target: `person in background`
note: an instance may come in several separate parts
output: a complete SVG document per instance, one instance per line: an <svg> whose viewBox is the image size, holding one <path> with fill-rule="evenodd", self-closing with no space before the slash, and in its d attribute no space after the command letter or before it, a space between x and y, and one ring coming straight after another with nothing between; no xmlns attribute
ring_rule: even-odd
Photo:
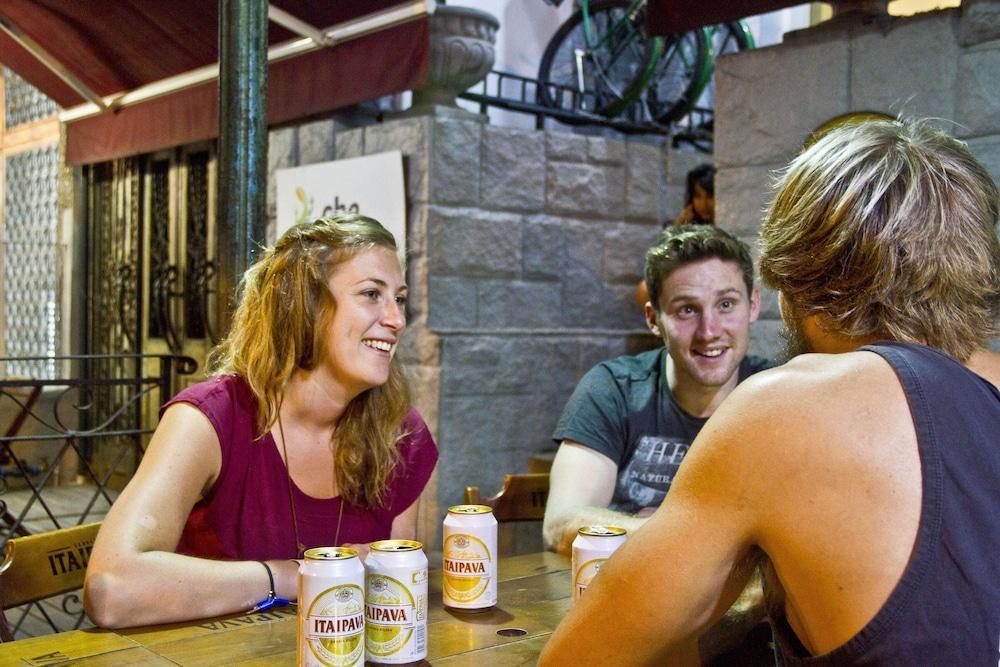
<svg viewBox="0 0 1000 667"><path fill-rule="evenodd" d="M674 227L689 224L714 224L714 182L715 168L708 164L702 164L688 172L686 178L685 207L673 222ZM644 305L649 299L647 280L643 279L636 285L635 300L640 309L644 309ZM664 222L664 230L670 226L670 222Z"/></svg>
<svg viewBox="0 0 1000 667"><path fill-rule="evenodd" d="M1000 355L982 346L1000 332L1000 242L997 235L1000 194L989 174L962 144L924 122L876 121L834 129L794 159L781 178L761 231L762 279L778 291L792 351L806 353L739 385L703 428L661 508L608 561L546 645L539 664L681 664L697 660L694 641L728 606L757 562L764 563L772 625L782 664L992 665L998 661L1000 627L1000 449Z"/></svg>
<svg viewBox="0 0 1000 667"><path fill-rule="evenodd" d="M681 212L674 221L673 225L696 224L714 224L715 219L714 210L714 185L715 167L708 164L702 164L688 172L686 178L686 187L685 206Z"/></svg>
<svg viewBox="0 0 1000 667"><path fill-rule="evenodd" d="M376 220L349 213L294 226L246 272L230 333L212 353L213 377L185 389L168 402L136 474L113 505L100 530L88 566L84 593L87 612L99 626L116 627L171 622L238 612L296 596L298 559L310 547L349 545L366 554L366 543L385 538L415 538L417 500L437 461L437 448L422 418L410 407L407 386L395 354L404 329L407 292L393 236Z"/></svg>
<svg viewBox="0 0 1000 667"><path fill-rule="evenodd" d="M611 523L634 531L662 501L694 438L710 416L741 381L770 364L766 360L747 356L751 325L758 317L761 296L753 281L753 263L746 245L721 229L706 225L690 225L667 228L658 243L646 253L645 280L654 287L644 308L647 327L664 342L662 347L633 356L623 356L598 364L581 379L562 413L552 438L560 443L551 469L550 488L543 525L546 547L567 554L580 526Z"/></svg>

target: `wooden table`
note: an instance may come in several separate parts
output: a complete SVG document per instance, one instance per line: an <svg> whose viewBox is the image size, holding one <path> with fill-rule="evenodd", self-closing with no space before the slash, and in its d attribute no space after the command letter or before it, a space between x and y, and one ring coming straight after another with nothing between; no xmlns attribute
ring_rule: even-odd
<svg viewBox="0 0 1000 667"><path fill-rule="evenodd" d="M69 632L0 644L0 664L53 665L68 663L91 666L150 665L294 665L296 661L296 606L263 613L234 615L201 621L115 631L95 629ZM571 588L568 557L546 552L500 559L499 604L485 613L458 613L445 610L441 603L441 571L431 571L428 626L429 648L427 665L457 667L534 665L548 637L569 609Z"/></svg>

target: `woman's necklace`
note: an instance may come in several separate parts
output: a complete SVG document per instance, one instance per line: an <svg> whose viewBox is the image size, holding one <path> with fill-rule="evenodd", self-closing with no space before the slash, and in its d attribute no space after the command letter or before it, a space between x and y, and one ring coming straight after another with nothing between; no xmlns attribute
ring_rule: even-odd
<svg viewBox="0 0 1000 667"><path fill-rule="evenodd" d="M298 526L296 509L293 496L292 485L287 449L280 412L280 404L279 407L277 421L285 462L287 487L293 527L296 551L296 558L304 557L305 547L300 538ZM341 497L340 502L334 542L333 546L339 546L339 536L343 514L344 499Z"/></svg>

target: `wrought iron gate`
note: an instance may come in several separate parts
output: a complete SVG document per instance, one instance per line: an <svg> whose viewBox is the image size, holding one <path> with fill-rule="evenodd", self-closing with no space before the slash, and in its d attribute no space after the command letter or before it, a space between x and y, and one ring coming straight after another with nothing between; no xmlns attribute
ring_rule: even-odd
<svg viewBox="0 0 1000 667"><path fill-rule="evenodd" d="M215 156L211 145L175 149L96 165L87 169L88 289L86 350L92 354L173 354L193 357L201 368L215 338L214 315L214 218ZM137 377L154 369L137 367L140 358L118 357L89 369L95 378L118 379ZM138 420L151 427L157 419L155 405L135 405L133 413L118 416L123 420ZM120 450L109 442L106 451L91 452L96 466L109 466ZM110 395L118 389L110 384L98 398L98 404L121 405L120 397ZM122 485L134 470L139 452L119 467ZM182 378L186 383L199 379L198 374Z"/></svg>

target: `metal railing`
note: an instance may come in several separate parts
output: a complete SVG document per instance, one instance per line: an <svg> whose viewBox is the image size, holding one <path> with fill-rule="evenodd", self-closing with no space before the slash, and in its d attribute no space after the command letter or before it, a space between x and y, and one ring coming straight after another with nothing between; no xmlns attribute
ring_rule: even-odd
<svg viewBox="0 0 1000 667"><path fill-rule="evenodd" d="M486 114L489 107L534 115L536 129L544 129L545 118L550 118L569 125L587 125L610 128L624 134L651 134L669 136L674 148L686 143L699 151L709 153L713 151L714 109L694 107L684 117L668 126L659 124L652 120L642 100L637 100L618 117L608 118L585 110L596 106L596 95L588 90L583 93L571 86L548 84L551 97L558 101L558 106L549 106L538 102L539 81L533 78L492 69L479 84L457 96L478 104L480 113Z"/></svg>
<svg viewBox="0 0 1000 667"><path fill-rule="evenodd" d="M192 358L178 355L113 354L42 357L0 357L0 414L5 415L0 436L0 546L13 536L37 531L27 523L42 524L44 530L93 521L92 509L102 499L110 506L113 491L109 485L119 486L130 477L143 453L144 438L153 432L158 408L175 393L178 376L193 374L198 366ZM55 378L6 377L2 375L12 363L41 362L58 369ZM56 508L49 497L58 487L77 486L87 490L73 499L74 508L70 514ZM19 499L17 510L7 502L15 493Z"/></svg>
<svg viewBox="0 0 1000 667"><path fill-rule="evenodd" d="M585 111L589 107L594 107L596 98L594 93L587 91L582 93L573 87L554 84L548 84L551 96L559 102L559 106L548 106L538 102L538 88L540 84L536 79L493 69L481 82L471 89L460 94L459 97L479 104L481 113L485 114L488 106L535 115L537 129L543 129L545 118L551 118L570 125L591 125L607 127L626 134L668 134L670 129L649 120L641 101L637 101L619 117L609 118Z"/></svg>

